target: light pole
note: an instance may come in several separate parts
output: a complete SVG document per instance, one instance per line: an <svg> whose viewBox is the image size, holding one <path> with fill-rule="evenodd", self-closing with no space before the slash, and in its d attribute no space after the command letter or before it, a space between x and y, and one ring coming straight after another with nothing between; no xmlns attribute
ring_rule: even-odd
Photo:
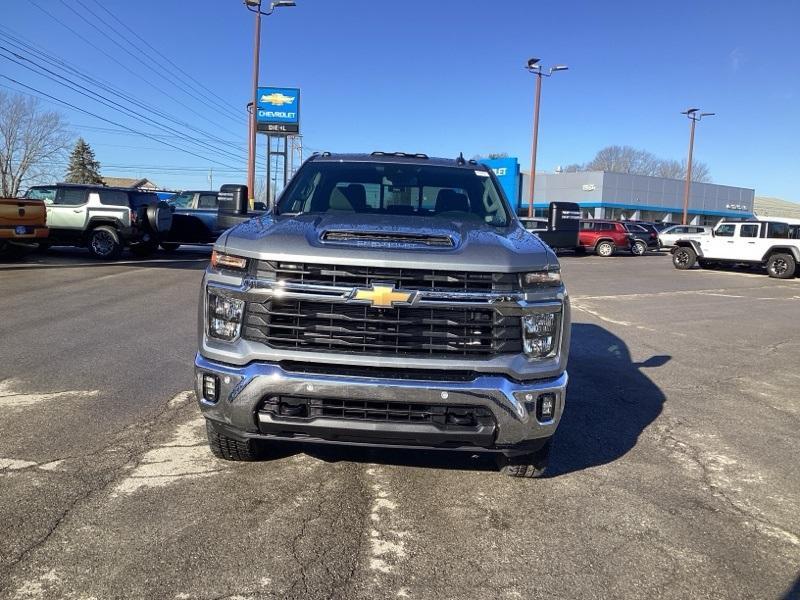
<svg viewBox="0 0 800 600"><path fill-rule="evenodd" d="M249 115L248 167L247 172L247 179L249 202L252 208L254 200L255 166L257 120L259 65L261 29L261 15L271 15L275 8L295 6L295 0L273 0L268 11L261 10L262 0L244 0L245 7L255 14L255 26L252 85L252 100L253 108Z"/></svg>
<svg viewBox="0 0 800 600"><path fill-rule="evenodd" d="M687 116L691 121L690 132L690 136L684 196L682 224L686 226L688 218L688 208L690 192L693 157L693 148L696 122L701 120L703 117L712 116L716 113L706 113L702 112L697 108L691 108L681 113Z"/></svg>
<svg viewBox="0 0 800 600"><path fill-rule="evenodd" d="M552 67L545 73L540 64L540 59L536 58L530 58L527 64L527 70L536 76L536 84L534 116L531 157L531 168L529 194L528 217L533 217L534 192L536 160L537 152L539 114L541 91L541 81L543 76L550 77L554 72L567 70L569 68L564 65L557 65Z"/></svg>

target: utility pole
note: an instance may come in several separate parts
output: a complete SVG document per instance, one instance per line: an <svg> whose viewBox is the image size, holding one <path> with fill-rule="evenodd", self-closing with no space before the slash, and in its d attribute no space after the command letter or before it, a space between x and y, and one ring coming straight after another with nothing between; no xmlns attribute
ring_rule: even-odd
<svg viewBox="0 0 800 600"><path fill-rule="evenodd" d="M253 109L249 116L248 164L247 171L247 181L250 207L253 208L254 198L257 121L259 66L261 31L261 15L270 16L275 8L296 6L294 0L273 0L268 11L261 11L262 0L243 0L246 7L255 14L255 25L253 55L252 94Z"/></svg>
<svg viewBox="0 0 800 600"><path fill-rule="evenodd" d="M688 208L690 195L693 160L693 149L696 123L704 117L712 116L716 113L703 113L697 108L691 108L681 113L685 115L691 120L686 177L684 192L684 198L682 220L682 224L686 226L688 219Z"/></svg>
<svg viewBox="0 0 800 600"><path fill-rule="evenodd" d="M568 67L564 65L557 65L549 68L548 72L543 72L539 58L530 58L527 64L527 70L536 76L536 84L533 125L531 157L531 164L529 190L528 217L533 217L534 211L534 198L535 176L538 141L539 113L541 94L541 84L543 76L550 77L554 72L568 70Z"/></svg>
<svg viewBox="0 0 800 600"><path fill-rule="evenodd" d="M209 170L208 179L209 185L209 189L211 190L215 189L213 187L213 168L212 166Z"/></svg>

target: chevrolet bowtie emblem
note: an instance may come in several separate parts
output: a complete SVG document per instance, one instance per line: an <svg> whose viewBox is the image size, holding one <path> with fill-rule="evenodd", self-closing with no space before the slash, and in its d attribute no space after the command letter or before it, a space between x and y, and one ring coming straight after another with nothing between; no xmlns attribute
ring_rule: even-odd
<svg viewBox="0 0 800 600"><path fill-rule="evenodd" d="M352 300L359 301L369 301L373 307L384 308L391 308L397 303L410 304L415 296L415 292L407 292L396 290L390 285L374 285L369 289L355 289L351 297Z"/></svg>
<svg viewBox="0 0 800 600"><path fill-rule="evenodd" d="M283 94L278 92L275 92L268 95L262 95L260 101L261 103L267 103L278 106L281 106L285 104L290 104L294 101L294 97Z"/></svg>

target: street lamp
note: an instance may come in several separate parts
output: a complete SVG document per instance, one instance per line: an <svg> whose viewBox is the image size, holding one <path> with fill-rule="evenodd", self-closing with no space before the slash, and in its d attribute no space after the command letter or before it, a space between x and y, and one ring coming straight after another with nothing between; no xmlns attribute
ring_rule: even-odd
<svg viewBox="0 0 800 600"><path fill-rule="evenodd" d="M551 67L546 71L541 67L539 58L530 58L527 63L527 70L536 76L536 86L534 116L533 132L532 139L531 164L529 195L528 218L533 217L534 192L536 160L537 152L539 113L541 90L541 80L542 76L549 77L555 72L568 70L567 65L558 65Z"/></svg>
<svg viewBox="0 0 800 600"><path fill-rule="evenodd" d="M693 157L693 148L696 122L701 120L704 117L716 115L711 112L702 112L697 108L690 108L680 113L685 115L691 120L689 145L684 197L682 224L686 226L688 218L688 208L690 192Z"/></svg>
<svg viewBox="0 0 800 600"><path fill-rule="evenodd" d="M257 114L259 66L261 27L261 15L269 16L277 8L295 6L295 0L274 0L270 3L269 10L262 11L262 0L244 0L245 7L255 14L255 30L252 87L252 102L253 108L248 117L249 121L248 167L247 181L250 207L254 206L255 168Z"/></svg>

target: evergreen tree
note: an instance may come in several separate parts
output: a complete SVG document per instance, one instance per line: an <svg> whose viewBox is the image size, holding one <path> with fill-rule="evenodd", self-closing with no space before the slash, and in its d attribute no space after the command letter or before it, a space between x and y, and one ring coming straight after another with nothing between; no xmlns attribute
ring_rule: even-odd
<svg viewBox="0 0 800 600"><path fill-rule="evenodd" d="M99 184L103 182L99 172L100 164L95 158L94 152L89 145L83 138L79 138L70 156L65 182L70 183L93 184Z"/></svg>

